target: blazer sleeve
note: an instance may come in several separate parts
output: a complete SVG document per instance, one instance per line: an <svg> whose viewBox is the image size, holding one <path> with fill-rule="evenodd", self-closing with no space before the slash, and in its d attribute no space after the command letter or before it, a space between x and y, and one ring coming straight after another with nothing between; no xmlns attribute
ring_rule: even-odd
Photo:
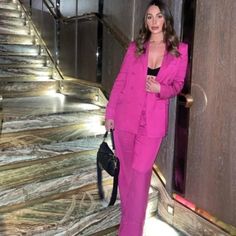
<svg viewBox="0 0 236 236"><path fill-rule="evenodd" d="M114 83L109 97L109 101L106 107L106 111L105 116L106 119L114 119L115 112L116 106L119 96L121 92L124 88L126 83L126 79L128 72L131 59L131 58L134 54L135 45L132 41L129 46L124 57L120 70L116 78Z"/></svg>
<svg viewBox="0 0 236 236"><path fill-rule="evenodd" d="M157 95L158 98L163 99L167 99L175 96L181 91L183 87L186 74L187 67L188 61L188 48L187 44L183 44L182 42L180 52L181 54L179 58L177 59L179 60L178 65L178 69L177 74L172 83L173 84L168 85L160 83L160 91Z"/></svg>

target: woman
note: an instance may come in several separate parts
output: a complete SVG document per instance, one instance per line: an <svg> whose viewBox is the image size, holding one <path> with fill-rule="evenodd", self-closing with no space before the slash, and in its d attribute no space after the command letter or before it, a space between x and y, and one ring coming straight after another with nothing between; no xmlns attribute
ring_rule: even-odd
<svg viewBox="0 0 236 236"><path fill-rule="evenodd" d="M127 51L119 73L113 87L106 110L106 116L105 125L107 130L115 129L114 133L116 148L116 153L120 161L119 189L121 202L121 222L119 230L119 236L140 236L142 235L152 170L152 166L158 153L161 142L167 131L169 99L177 95L181 90L183 86L187 64L187 45L179 42L177 37L173 28L173 18L167 6L161 0L155 0L150 2L145 15L143 26L140 31L136 41L130 44Z"/></svg>

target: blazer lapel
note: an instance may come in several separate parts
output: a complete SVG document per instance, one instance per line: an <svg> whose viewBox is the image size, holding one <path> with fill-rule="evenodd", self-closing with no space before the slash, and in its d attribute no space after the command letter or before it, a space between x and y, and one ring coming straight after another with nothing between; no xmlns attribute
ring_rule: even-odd
<svg viewBox="0 0 236 236"><path fill-rule="evenodd" d="M165 77L165 73L169 71L166 69L173 58L172 57L167 51L168 50L165 50L163 58L159 72L156 78L159 82L163 81ZM147 75L148 61L149 46L149 42L148 42L145 44L146 48L146 52L142 55L140 56L140 60L143 68L144 76L146 76Z"/></svg>

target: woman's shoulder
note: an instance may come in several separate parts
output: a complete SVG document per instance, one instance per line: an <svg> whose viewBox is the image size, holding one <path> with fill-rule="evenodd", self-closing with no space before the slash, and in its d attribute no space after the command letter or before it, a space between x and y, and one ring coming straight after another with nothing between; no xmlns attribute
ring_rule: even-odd
<svg viewBox="0 0 236 236"><path fill-rule="evenodd" d="M131 41L128 46L127 49L127 51L133 51L133 53L136 49L136 45L135 41Z"/></svg>
<svg viewBox="0 0 236 236"><path fill-rule="evenodd" d="M188 50L188 44L183 42L180 42L178 48L178 52L179 50L180 54L186 54Z"/></svg>

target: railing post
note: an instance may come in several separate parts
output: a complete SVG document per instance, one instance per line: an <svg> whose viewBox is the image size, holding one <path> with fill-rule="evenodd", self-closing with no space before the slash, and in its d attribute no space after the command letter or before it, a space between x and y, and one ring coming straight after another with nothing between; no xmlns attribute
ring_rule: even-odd
<svg viewBox="0 0 236 236"><path fill-rule="evenodd" d="M56 19L55 24L55 31L54 40L55 46L54 44L55 56L55 63L58 67L60 60L59 62L60 54L60 27L61 29L60 25L60 21L59 17ZM56 0L56 8L55 10L58 17L60 15L60 0Z"/></svg>
<svg viewBox="0 0 236 236"><path fill-rule="evenodd" d="M2 130L3 118L3 103L2 105L3 101L3 98L0 94L0 136L2 134Z"/></svg>
<svg viewBox="0 0 236 236"><path fill-rule="evenodd" d="M103 37L103 25L98 19L97 26L97 44L96 61L96 82L101 83L102 81L102 55ZM99 0L99 10L98 8L99 17L103 17L103 10L104 0Z"/></svg>
<svg viewBox="0 0 236 236"><path fill-rule="evenodd" d="M31 17L32 14L32 0L29 0L29 6L30 8L29 13Z"/></svg>

